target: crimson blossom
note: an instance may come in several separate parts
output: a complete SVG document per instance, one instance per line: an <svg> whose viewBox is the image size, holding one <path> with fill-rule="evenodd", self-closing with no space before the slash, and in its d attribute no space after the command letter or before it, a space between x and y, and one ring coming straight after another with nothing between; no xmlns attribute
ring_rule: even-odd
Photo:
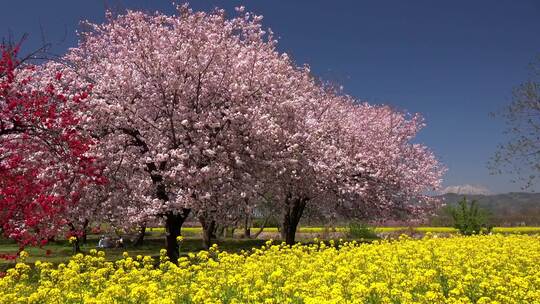
<svg viewBox="0 0 540 304"><path fill-rule="evenodd" d="M96 160L87 153L94 142L77 127L81 118L78 113L84 107L91 88L87 87L78 90L56 87L49 83L41 83L42 76L35 76L37 69L33 66L17 60L19 46L0 45L0 225L3 233L8 237L17 241L21 245L44 245L49 238L57 234L66 224L65 213L79 201L81 191L92 184L101 184L105 182ZM48 76L59 81L63 76L59 73Z"/></svg>

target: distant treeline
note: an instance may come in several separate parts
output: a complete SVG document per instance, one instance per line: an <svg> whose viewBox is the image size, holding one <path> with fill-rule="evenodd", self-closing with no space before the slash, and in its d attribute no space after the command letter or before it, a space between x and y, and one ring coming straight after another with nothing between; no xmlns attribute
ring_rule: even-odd
<svg viewBox="0 0 540 304"><path fill-rule="evenodd" d="M438 214L430 219L430 225L437 226L447 226L452 224L452 220L446 209L455 205L465 196L468 201L476 200L479 207L487 211L489 214L490 223L495 226L536 226L540 225L540 193L531 193L517 192L515 193L510 193L491 195L465 195L450 193L441 196L446 205L436 213Z"/></svg>
<svg viewBox="0 0 540 304"><path fill-rule="evenodd" d="M439 196L445 205L435 212L435 215L420 223L416 222L411 222L405 218L398 220L381 223L371 223L378 226L407 226L411 225L415 226L419 225L424 226L453 226L453 221L447 209L455 206L465 196L469 202L476 200L480 209L484 209L489 215L489 221L490 225L501 227L510 226L540 226L540 193L533 193L517 192L492 195L466 195L450 193ZM330 220L316 210L310 209L305 210L306 215L300 223L304 226L330 226L335 227L346 226L353 220L348 218L338 217ZM266 222L266 227L279 227L279 222L278 218L271 217ZM256 218L253 222L253 226L257 227L264 219ZM371 222L367 218L365 222Z"/></svg>

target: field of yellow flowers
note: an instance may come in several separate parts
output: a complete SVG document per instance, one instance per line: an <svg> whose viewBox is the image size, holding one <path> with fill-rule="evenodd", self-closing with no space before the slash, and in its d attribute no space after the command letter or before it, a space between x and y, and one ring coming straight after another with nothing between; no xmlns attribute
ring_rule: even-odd
<svg viewBox="0 0 540 304"><path fill-rule="evenodd" d="M394 241L379 241L369 244L361 244L354 242L317 242L311 245L298 245L290 247L268 243L261 248L236 254L219 251L217 247L181 258L178 265L168 262L163 252L159 262L149 257L124 255L123 259L113 262L105 261L104 253L93 250L89 255L76 255L66 264L54 265L37 262L34 268L21 261L0 279L0 303L7 303L540 303L540 236L516 235L502 235L438 238L429 234L423 239L415 240L404 237ZM21 260L28 255L23 252Z"/></svg>

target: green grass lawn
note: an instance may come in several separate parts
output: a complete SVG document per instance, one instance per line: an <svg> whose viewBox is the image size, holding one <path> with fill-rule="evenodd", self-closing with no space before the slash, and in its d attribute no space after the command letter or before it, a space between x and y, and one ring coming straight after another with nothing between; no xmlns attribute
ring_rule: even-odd
<svg viewBox="0 0 540 304"><path fill-rule="evenodd" d="M60 263L67 262L73 254L73 250L68 241L54 241L41 248L33 247L24 248L30 255L25 261L32 264L36 261L45 261L53 263ZM144 245L137 247L127 245L122 248L101 248L97 250L106 251L106 258L112 261L121 259L123 252L127 251L132 256L140 255L157 257L161 249L165 247L165 242L163 237L152 235L145 239ZM262 246L267 240L255 239L228 239L224 240L215 240L221 250L232 252L239 252L242 250L249 250L253 248ZM203 249L201 239L195 238L186 238L183 243L180 249L180 255L186 255L190 252L196 252ZM0 253L8 253L12 254L17 252L19 248L16 243L3 239L0 242ZM90 235L87 244L81 244L81 249L82 253L87 253L92 249L97 249L97 236ZM5 271L6 269L14 266L17 261L0 259L0 271ZM47 250L51 253L47 256Z"/></svg>

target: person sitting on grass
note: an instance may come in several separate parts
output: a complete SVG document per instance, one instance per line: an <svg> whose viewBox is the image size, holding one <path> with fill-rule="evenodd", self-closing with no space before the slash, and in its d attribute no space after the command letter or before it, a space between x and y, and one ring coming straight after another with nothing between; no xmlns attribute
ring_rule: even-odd
<svg viewBox="0 0 540 304"><path fill-rule="evenodd" d="M121 237L115 241L115 247L118 248L123 248L124 246L123 238Z"/></svg>
<svg viewBox="0 0 540 304"><path fill-rule="evenodd" d="M99 239L97 247L100 248L108 248L112 247L112 246L110 238L103 235Z"/></svg>

